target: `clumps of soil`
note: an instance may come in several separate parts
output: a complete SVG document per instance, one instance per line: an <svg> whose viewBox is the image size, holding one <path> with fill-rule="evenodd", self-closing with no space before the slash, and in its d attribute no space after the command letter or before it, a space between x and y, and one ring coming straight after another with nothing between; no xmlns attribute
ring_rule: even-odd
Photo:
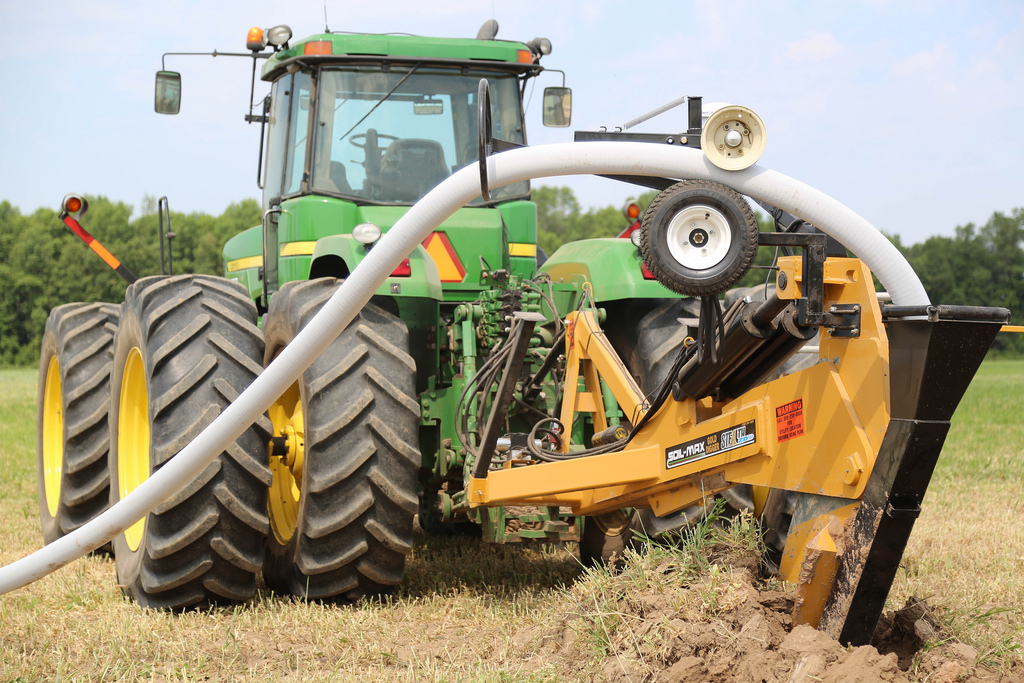
<svg viewBox="0 0 1024 683"><path fill-rule="evenodd" d="M796 591L758 577L757 562L751 555L713 549L703 552L704 562L694 555L681 557L656 550L629 558L619 575L599 570L587 575L566 592L569 609L559 624L522 630L512 636L513 649L526 669L555 674L557 678L587 679L588 674L612 682L691 683L809 683L813 682L858 683L922 681L934 682L1015 680L974 666L977 653L965 645L952 643L922 652L941 626L925 602L913 598L903 610L885 617L874 646L849 648L807 625L793 627L791 618Z"/></svg>
<svg viewBox="0 0 1024 683"><path fill-rule="evenodd" d="M914 655L923 649L926 643L934 639L942 627L940 620L926 601L916 597L910 597L903 608L894 613L885 613L880 619L871 644L881 652L896 654L902 669L906 670L911 666Z"/></svg>

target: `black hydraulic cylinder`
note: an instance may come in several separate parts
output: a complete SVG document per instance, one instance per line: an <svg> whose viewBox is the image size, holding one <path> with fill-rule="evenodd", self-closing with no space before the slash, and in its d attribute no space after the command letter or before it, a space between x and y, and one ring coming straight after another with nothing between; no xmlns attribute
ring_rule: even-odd
<svg viewBox="0 0 1024 683"><path fill-rule="evenodd" d="M796 324L797 308L791 304L781 315L776 328L770 339L760 346L742 365L722 381L715 396L716 400L734 398L765 381L809 340L817 336L820 328L814 326L806 327Z"/></svg>
<svg viewBox="0 0 1024 683"><path fill-rule="evenodd" d="M680 370L673 387L673 397L679 400L685 397L700 398L713 394L724 380L734 373L754 355L762 345L771 339L777 328L775 318L789 303L773 295L759 305L751 302L744 302L741 309L729 325L722 340L719 355L721 359L718 363L700 362L697 357L691 358Z"/></svg>

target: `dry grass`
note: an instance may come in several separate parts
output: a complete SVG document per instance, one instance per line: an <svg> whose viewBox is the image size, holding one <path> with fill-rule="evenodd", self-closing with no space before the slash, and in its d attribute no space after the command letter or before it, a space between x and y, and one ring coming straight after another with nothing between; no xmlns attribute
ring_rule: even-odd
<svg viewBox="0 0 1024 683"><path fill-rule="evenodd" d="M702 577L669 608L704 615L709 625L735 605L737 581L731 567L708 560L705 552L634 558L623 574L583 573L569 548L497 547L466 539L420 539L409 562L406 579L391 601L343 607L307 603L263 594L249 605L176 615L144 611L123 600L115 585L113 563L106 556L83 559L28 587L0 597L0 680L74 679L79 680L268 680L585 681L608 678L607 660L629 656L643 663L652 656L651 643L672 630L665 621L641 628L634 614L618 607L623 597L666 592L665 577L674 577L678 589L696 572ZM1024 537L1021 530L1024 436L1018 417L1024 413L1024 362L999 362L985 365L958 416L893 592L891 604L898 606L912 593L944 608L954 636L971 643L983 658L1013 657L1024 605ZM0 534L0 563L7 564L40 546L35 478L35 370L0 370L0 501L7 520ZM534 656L571 623L576 628L564 637L585 645L573 661ZM750 546L749 526L736 528L735 544Z"/></svg>

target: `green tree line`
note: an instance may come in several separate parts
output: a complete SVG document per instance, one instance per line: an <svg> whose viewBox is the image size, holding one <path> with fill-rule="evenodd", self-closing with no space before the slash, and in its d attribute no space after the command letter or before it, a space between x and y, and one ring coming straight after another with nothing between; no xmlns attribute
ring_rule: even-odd
<svg viewBox="0 0 1024 683"><path fill-rule="evenodd" d="M43 208L24 216L6 200L0 204L0 366L32 365L38 362L41 339L49 310L64 302L123 301L126 283L64 225L56 211ZM99 197L88 196L89 208L80 223L139 278L160 273L159 229L154 200L147 197L142 204L150 211L133 219L133 206ZM221 215L171 213L170 224L176 236L172 241L174 273L223 273L221 252L224 242L233 235L260 222L261 211L257 201L250 199L229 206Z"/></svg>
<svg viewBox="0 0 1024 683"><path fill-rule="evenodd" d="M55 210L41 209L27 216L6 201L0 203L0 366L36 364L48 310L60 304L75 301L122 301L126 284L61 223ZM996 212L983 226L958 226L953 237L935 236L909 247L894 239L920 277L933 303L1000 306L1016 312L1015 321L1024 320L1024 208L1015 209L1008 215ZM133 218L133 207L101 197L89 197L90 207L82 225L139 277L159 273L158 219L153 198L145 198L141 215ZM175 273L222 273L222 244L233 235L260 222L260 206L252 198L229 206L221 215L171 213ZM532 196L538 207L538 244L550 255L563 243L579 239L617 236L629 223L618 206L583 210L569 187L536 187ZM998 353L1024 356L1024 334L1000 334L993 347ZM749 285L763 283L771 271L751 270L740 284ZM761 249L756 265L771 266L774 250ZM645 210L657 192L641 193L635 200ZM761 230L773 230L771 219L758 215Z"/></svg>

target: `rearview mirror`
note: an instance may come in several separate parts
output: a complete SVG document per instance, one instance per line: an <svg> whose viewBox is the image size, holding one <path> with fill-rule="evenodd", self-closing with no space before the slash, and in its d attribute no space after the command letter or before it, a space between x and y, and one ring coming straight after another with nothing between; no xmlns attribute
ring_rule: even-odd
<svg viewBox="0 0 1024 683"><path fill-rule="evenodd" d="M181 86L180 73L168 71L158 71L156 75L155 92L155 109L157 113L174 115L179 113L180 105Z"/></svg>
<svg viewBox="0 0 1024 683"><path fill-rule="evenodd" d="M543 106L543 125L550 127L568 127L571 122L571 89L563 87L549 87L544 89Z"/></svg>
<svg viewBox="0 0 1024 683"><path fill-rule="evenodd" d="M427 100L420 102L414 102L414 115L439 115L444 113L444 108L443 101L437 100Z"/></svg>

